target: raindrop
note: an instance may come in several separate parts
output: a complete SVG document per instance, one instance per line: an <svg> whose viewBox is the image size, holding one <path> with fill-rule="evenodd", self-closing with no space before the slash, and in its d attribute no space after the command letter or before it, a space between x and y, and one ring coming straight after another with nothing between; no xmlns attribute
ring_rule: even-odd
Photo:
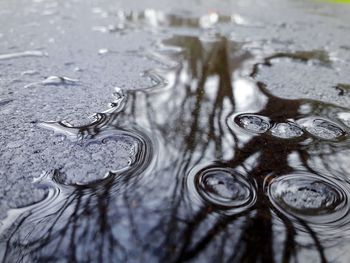
<svg viewBox="0 0 350 263"><path fill-rule="evenodd" d="M73 85L77 83L78 81L79 80L69 78L67 77L53 76L49 76L41 82L44 85Z"/></svg>
<svg viewBox="0 0 350 263"><path fill-rule="evenodd" d="M78 80L69 78L68 77L54 76L50 76L39 82L34 82L29 84L25 86L25 88L29 88L34 87L38 85L50 86L69 85L76 85L78 82Z"/></svg>
<svg viewBox="0 0 350 263"><path fill-rule="evenodd" d="M108 53L110 51L107 49L99 49L98 52L99 55L104 55Z"/></svg>
<svg viewBox="0 0 350 263"><path fill-rule="evenodd" d="M40 73L36 70L28 70L24 71L20 74L23 76L28 75L30 76L35 75Z"/></svg>
<svg viewBox="0 0 350 263"><path fill-rule="evenodd" d="M291 122L287 122L283 123L279 123L277 124L271 129L271 133L273 136L285 139L289 139L299 137L303 135L303 132L301 128L297 125Z"/></svg>
<svg viewBox="0 0 350 263"><path fill-rule="evenodd" d="M248 131L256 133L264 133L269 130L270 126L271 126L269 120L265 117L253 114L239 114L241 115L237 115L234 119L235 123L240 127Z"/></svg>
<svg viewBox="0 0 350 263"><path fill-rule="evenodd" d="M0 54L0 60L5 60L18 58L27 57L40 57L47 56L47 53L40 51L23 51L25 52L21 52L6 54Z"/></svg>

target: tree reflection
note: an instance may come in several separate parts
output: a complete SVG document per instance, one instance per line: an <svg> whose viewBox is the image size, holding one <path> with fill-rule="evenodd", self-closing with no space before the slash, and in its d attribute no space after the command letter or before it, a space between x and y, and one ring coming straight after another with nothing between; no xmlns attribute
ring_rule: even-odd
<svg viewBox="0 0 350 263"><path fill-rule="evenodd" d="M163 87L142 91L129 91L126 105L121 112L104 113L108 121L91 132L97 133L109 127L134 131L141 129L156 142L153 164L148 168L136 168L112 175L102 182L87 186L59 186L62 196L46 209L34 209L23 215L1 238L6 242L3 262L24 261L115 262L140 261L180 262L190 260L199 261L203 260L219 262L281 262L298 261L298 253L301 248L317 251L319 261L326 262L322 241L306 221L296 218L306 234L302 244L298 241L295 221L274 207L265 191L268 180L292 172L299 167L314 173L309 161L312 157L304 138L288 140L273 138L268 135L245 135L230 128L228 116L236 112L237 103L246 103L234 93L241 86L233 86L245 63L251 56L237 44L221 37L206 41L190 36L176 36L165 41L165 45L180 47L182 51L166 56L179 62L174 68L163 68L161 79L166 79L170 82ZM193 200L193 193L186 187L189 171L198 164L214 162L220 166L244 171L246 178L255 186L256 202L250 209L226 214L225 210L213 204ZM282 122L299 118L305 115L301 110L306 104L311 107L310 114L318 110L326 111L334 106L313 101L281 99L268 93L264 83L256 83L250 78L252 92L249 98L262 106L254 113L271 118L271 122ZM285 52L270 58L287 57ZM252 76L257 73L259 67L255 65ZM263 104L257 101L266 98Z"/></svg>

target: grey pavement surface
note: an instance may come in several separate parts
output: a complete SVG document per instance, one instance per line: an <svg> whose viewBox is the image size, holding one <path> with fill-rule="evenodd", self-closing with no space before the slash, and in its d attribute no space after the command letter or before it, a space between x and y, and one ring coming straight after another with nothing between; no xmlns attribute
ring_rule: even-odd
<svg viewBox="0 0 350 263"><path fill-rule="evenodd" d="M56 169L64 171L69 180L102 179L108 171L124 168L132 157L132 142L122 138L105 144L93 145L86 149L49 130L42 128L38 123L45 121L66 121L74 125L87 124L91 115L109 109L108 103L112 102L115 87L126 89L143 89L152 85L152 81L141 73L160 66L159 62L148 58L147 54L156 50L160 41L174 34L193 34L204 36L211 34L221 34L236 42L243 43L243 48L256 55L246 65L248 69L255 63L276 52L285 52L322 50L327 53L331 62L330 66L317 67L312 63L306 63L285 59L275 59L270 67L262 67L256 78L268 84L268 89L277 96L288 98L307 98L325 101L346 107L350 106L349 92L341 96L335 86L340 83L350 84L350 5L339 5L314 1L271 0L261 1L246 0L228 1L199 0L195 1L118 1L68 0L64 1L24 0L2 0L0 4L0 214L0 220L6 218L8 210L21 208L40 201L48 194L47 189L35 187L34 179ZM202 17L213 11L233 18L229 23L212 23L201 28L169 27L164 19L168 13L194 17ZM132 11L135 15L144 13L144 18L131 21L125 20L125 14ZM74 80L61 83L59 78L52 82L44 82L50 76L64 77Z"/></svg>

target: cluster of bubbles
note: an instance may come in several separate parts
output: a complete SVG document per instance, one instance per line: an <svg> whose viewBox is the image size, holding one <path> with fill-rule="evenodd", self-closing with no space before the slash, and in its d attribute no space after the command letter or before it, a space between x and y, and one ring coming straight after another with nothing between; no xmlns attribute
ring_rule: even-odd
<svg viewBox="0 0 350 263"><path fill-rule="evenodd" d="M188 177L188 186L203 203L211 207L215 207L217 212L231 215L241 213L255 208L258 192L263 194L269 201L271 210L278 214L288 218L304 231L306 224L314 229L319 229L320 233L335 234L345 229L350 220L348 203L350 191L342 180L331 175L326 176L313 171L303 171L293 170L286 174L266 175L261 193L254 178L249 176L248 172L219 163L215 163L203 167L192 169ZM279 139L312 138L319 141L338 141L346 139L349 134L346 127L321 117L307 117L298 119L294 121L289 120L276 122L267 117L256 114L245 113L229 116L231 127L236 126L250 134L265 135ZM326 224L330 229L323 229Z"/></svg>
<svg viewBox="0 0 350 263"><path fill-rule="evenodd" d="M270 201L271 208L275 213L280 214L292 221L300 231L305 231L305 225L311 226L315 229L318 229L320 235L324 234L336 236L339 231L344 231L350 221L348 204L350 193L349 189L342 185L340 180L334 179L330 179L323 175L302 171L295 171L292 173L276 176L266 176L264 182L264 193ZM215 163L207 166L192 169L187 179L187 186L189 190L196 198L200 200L201 204L213 208L216 212L230 216L240 214L258 208L255 207L258 196L257 184L254 180L237 169L231 168L224 165Z"/></svg>
<svg viewBox="0 0 350 263"><path fill-rule="evenodd" d="M323 140L339 140L348 136L348 134L344 128L337 124L329 120L323 118L319 118L311 117L301 119L294 122L288 120L284 122L276 123L270 120L269 118L255 114L243 113L244 114L239 114L233 117L233 122L239 127L249 132L258 134L267 133L274 137L285 139L291 139L308 135Z"/></svg>

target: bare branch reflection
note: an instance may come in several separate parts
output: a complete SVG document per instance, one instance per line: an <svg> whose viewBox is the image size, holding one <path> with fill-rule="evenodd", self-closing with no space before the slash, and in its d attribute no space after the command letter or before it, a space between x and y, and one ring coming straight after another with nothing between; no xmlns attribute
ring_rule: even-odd
<svg viewBox="0 0 350 263"><path fill-rule="evenodd" d="M166 55L168 59L173 59L179 63L173 68L163 68L161 78L170 82L149 90L129 92L125 107L118 112L104 113L104 124L81 130L97 133L111 127L137 133L141 130L150 137L154 147L153 160L143 161L132 169L111 175L107 179L90 186L76 186L58 185L62 196L47 209L32 210L22 215L2 237L6 244L3 262L23 261L112 262L181 262L185 261L246 262L287 262L299 260L299 252L305 248L317 253L319 261L326 262L323 240L307 221L297 217L289 217L274 206L266 192L266 187L272 179L291 173L300 168L311 173L316 173L311 161L322 156L322 143L303 136L289 140L274 137L269 134L250 134L229 125L237 109L237 102L246 103L234 93L241 86L234 86L235 78L241 74L246 61L251 58L250 54L243 51L240 45L222 37L205 41L193 36L176 36L164 41L164 45L179 47L181 51ZM231 183L242 184L257 195L246 209L235 210L200 198L188 185L189 175L195 166L208 165L239 172L244 181ZM343 110L332 105L308 100L285 100L272 95L268 92L264 83L255 83L253 79L247 77L254 92L249 96L252 101L261 106L254 114L268 117L272 124L299 119L313 114L326 116L334 111ZM315 58L308 54L302 53L304 61ZM311 151L313 147L321 147L317 154ZM257 74L258 66L254 66L253 75ZM217 187L223 187L223 182L219 180ZM303 231L295 227L296 221ZM261 104L261 98L265 98L265 103ZM279 58L277 54L269 59ZM296 59L295 54L289 59Z"/></svg>

